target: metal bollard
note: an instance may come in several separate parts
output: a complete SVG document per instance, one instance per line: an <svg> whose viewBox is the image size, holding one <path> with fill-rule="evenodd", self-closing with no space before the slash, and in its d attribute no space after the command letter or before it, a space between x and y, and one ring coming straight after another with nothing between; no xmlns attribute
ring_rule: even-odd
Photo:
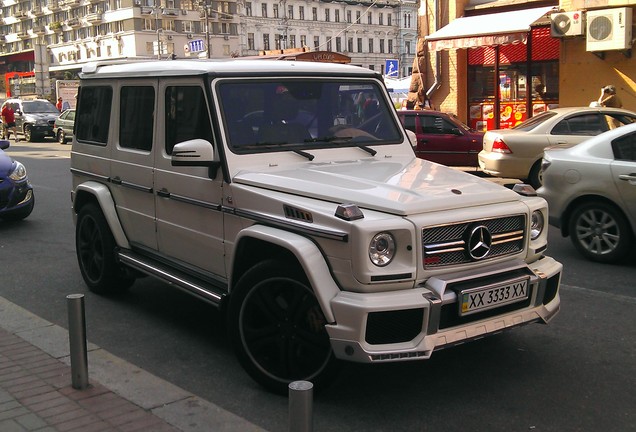
<svg viewBox="0 0 636 432"><path fill-rule="evenodd" d="M72 387L81 390L88 388L88 368L87 353L86 330L84 299L84 294L72 294L66 296L68 312L70 353L72 381Z"/></svg>
<svg viewBox="0 0 636 432"><path fill-rule="evenodd" d="M308 381L295 381L289 384L289 432L313 432L313 384Z"/></svg>

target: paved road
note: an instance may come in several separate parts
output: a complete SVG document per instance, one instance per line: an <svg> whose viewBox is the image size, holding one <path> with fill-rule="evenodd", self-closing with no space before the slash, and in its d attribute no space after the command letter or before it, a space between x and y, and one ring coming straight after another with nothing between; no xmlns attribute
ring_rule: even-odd
<svg viewBox="0 0 636 432"><path fill-rule="evenodd" d="M315 431L387 431L404 430L435 431L636 431L634 377L636 373L636 298L635 294L636 260L617 266L602 266L582 260L567 241L551 230L550 254L566 264L562 288L563 310L549 326L532 325L434 354L430 361L374 366L346 364L334 385L315 397ZM287 430L287 399L266 393L252 382L237 364L227 342L221 317L214 309L149 278L138 281L128 294L116 299L87 294L87 315L89 340L132 363L271 432ZM85 291L75 260L72 223L70 217L70 181L67 148L50 143L16 146L11 152L26 164L37 191L37 204L33 215L23 223L0 227L0 247L2 280L1 295L52 322L66 327L65 295Z"/></svg>

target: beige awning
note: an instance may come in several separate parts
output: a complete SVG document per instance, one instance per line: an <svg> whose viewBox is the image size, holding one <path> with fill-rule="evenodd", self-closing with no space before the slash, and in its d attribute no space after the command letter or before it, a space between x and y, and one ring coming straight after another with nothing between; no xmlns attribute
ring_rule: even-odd
<svg viewBox="0 0 636 432"><path fill-rule="evenodd" d="M554 10L554 7L544 7L504 12L468 17L461 17L454 20L444 27L430 35L425 37L431 51L436 51L448 49L471 48L483 46L502 45L526 42L527 38L533 24L548 13Z"/></svg>

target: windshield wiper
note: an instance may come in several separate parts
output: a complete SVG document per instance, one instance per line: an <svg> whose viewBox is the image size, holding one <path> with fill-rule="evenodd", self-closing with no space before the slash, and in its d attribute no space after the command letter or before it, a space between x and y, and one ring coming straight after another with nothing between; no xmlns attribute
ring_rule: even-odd
<svg viewBox="0 0 636 432"><path fill-rule="evenodd" d="M307 152L300 150L296 149L291 151L302 156L306 158L310 161L314 161L312 160L316 157L314 155Z"/></svg>
<svg viewBox="0 0 636 432"><path fill-rule="evenodd" d="M355 137L347 136L331 136L327 137L314 138L303 140L306 142L347 142L351 141ZM353 145L365 151L373 156L377 155L377 151L367 146L360 144L354 144Z"/></svg>

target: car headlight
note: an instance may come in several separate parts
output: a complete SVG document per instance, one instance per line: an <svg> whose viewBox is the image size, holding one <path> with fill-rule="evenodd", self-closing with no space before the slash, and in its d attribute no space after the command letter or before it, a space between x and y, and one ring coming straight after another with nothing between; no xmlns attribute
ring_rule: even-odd
<svg viewBox="0 0 636 432"><path fill-rule="evenodd" d="M15 161L15 166L11 173L10 172L9 178L13 180L14 181L20 181L24 180L27 176L27 174L26 169L22 163Z"/></svg>
<svg viewBox="0 0 636 432"><path fill-rule="evenodd" d="M393 235L387 232L383 232L375 235L372 239L369 245L369 257L373 264L380 267L388 265L395 256L395 245L396 243Z"/></svg>
<svg viewBox="0 0 636 432"><path fill-rule="evenodd" d="M545 222L542 211L536 210L532 212L531 221L531 239L536 240L540 236L544 229L545 225Z"/></svg>

